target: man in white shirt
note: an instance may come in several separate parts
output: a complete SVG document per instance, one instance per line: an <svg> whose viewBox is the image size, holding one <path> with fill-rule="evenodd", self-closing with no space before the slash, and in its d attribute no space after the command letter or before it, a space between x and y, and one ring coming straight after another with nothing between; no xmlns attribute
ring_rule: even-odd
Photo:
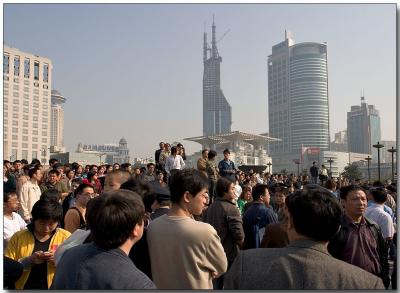
<svg viewBox="0 0 400 293"><path fill-rule="evenodd" d="M3 249L5 250L9 241L13 235L13 234L26 228L26 224L20 215L15 212L18 210L19 201L15 192L4 193L4 200L3 204L4 212L4 218L3 241Z"/></svg>
<svg viewBox="0 0 400 293"><path fill-rule="evenodd" d="M171 155L168 157L167 157L165 165L165 170L169 176L171 176L178 170L184 169L185 165L185 163L182 157L182 156L177 154L177 146L176 148L175 146L171 148Z"/></svg>
<svg viewBox="0 0 400 293"><path fill-rule="evenodd" d="M27 222L30 222L31 217L31 213L33 205L39 200L41 195L41 191L37 181L40 181L42 177L42 173L40 169L36 167L29 169L28 173L30 180L24 183L21 189L21 196L20 200L23 219Z"/></svg>
<svg viewBox="0 0 400 293"><path fill-rule="evenodd" d="M391 217L388 213L384 211L384 204L387 199L387 194L384 188L374 188L370 190L370 192L373 198L372 204L367 208L365 213L365 217L377 223L381 230L383 236L386 241L392 240L394 232L394 228L393 221Z"/></svg>

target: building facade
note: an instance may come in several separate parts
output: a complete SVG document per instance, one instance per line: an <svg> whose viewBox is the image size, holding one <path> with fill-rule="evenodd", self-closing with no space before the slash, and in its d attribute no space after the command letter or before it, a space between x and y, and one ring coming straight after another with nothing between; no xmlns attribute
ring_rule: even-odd
<svg viewBox="0 0 400 293"><path fill-rule="evenodd" d="M347 112L348 150L351 152L371 154L373 162L377 162L377 149L373 148L374 144L381 140L381 131L379 111L372 105L368 105L365 101L364 97L361 97L361 105L351 106L351 111Z"/></svg>
<svg viewBox="0 0 400 293"><path fill-rule="evenodd" d="M329 119L328 82L327 61L327 44L310 42L295 44L290 32L286 31L284 41L272 47L272 53L268 58L268 101L269 123L269 134L273 137L280 138L280 142L271 144L270 151L274 161L278 164L277 169L293 169L293 159L299 159L302 147L316 147L322 150L330 150Z"/></svg>
<svg viewBox="0 0 400 293"><path fill-rule="evenodd" d="M19 159L25 159L29 161L35 158L40 159L44 164L49 158L51 118L51 102L52 62L49 58L42 57L13 48L4 45L3 56L3 104L4 108L3 129L3 158L13 161Z"/></svg>
<svg viewBox="0 0 400 293"><path fill-rule="evenodd" d="M51 94L51 116L50 139L50 144L51 152L65 152L64 141L64 111L61 105L66 102L66 98L61 95L58 91L52 89Z"/></svg>
<svg viewBox="0 0 400 293"><path fill-rule="evenodd" d="M224 95L221 88L220 77L220 65L223 59L219 55L216 44L216 27L213 21L212 30L212 44L210 49L207 40L207 34L204 32L203 49L203 60L204 64L203 83L203 135L211 135L230 132L231 128L232 120L231 107Z"/></svg>
<svg viewBox="0 0 400 293"><path fill-rule="evenodd" d="M327 45L313 42L294 44L290 32L286 32L284 41L272 47L272 54L268 58L268 95L269 117L269 132L272 137L279 137L282 141L271 146L271 154L298 152L302 145L310 147L318 147L324 150L328 150L330 141L329 136L329 116L327 60Z"/></svg>
<svg viewBox="0 0 400 293"><path fill-rule="evenodd" d="M329 148L333 151L347 152L348 150L347 131L347 129L343 130L336 133L335 132L335 137L334 141L331 142L331 147Z"/></svg>

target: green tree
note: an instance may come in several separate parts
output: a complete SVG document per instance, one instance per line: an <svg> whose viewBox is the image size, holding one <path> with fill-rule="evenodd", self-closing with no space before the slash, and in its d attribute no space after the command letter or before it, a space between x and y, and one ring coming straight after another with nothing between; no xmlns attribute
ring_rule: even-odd
<svg viewBox="0 0 400 293"><path fill-rule="evenodd" d="M344 170L344 172L342 174L344 177L350 180L354 180L361 179L362 175L357 165L353 163L353 164L350 165L345 167Z"/></svg>

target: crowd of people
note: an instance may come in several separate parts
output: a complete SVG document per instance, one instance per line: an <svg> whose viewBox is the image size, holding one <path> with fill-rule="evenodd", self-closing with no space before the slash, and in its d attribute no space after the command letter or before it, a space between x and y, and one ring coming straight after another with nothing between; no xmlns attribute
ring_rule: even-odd
<svg viewBox="0 0 400 293"><path fill-rule="evenodd" d="M325 171L319 172L314 163L308 176L239 170L231 159L229 148L223 151L223 159L218 163L216 151L204 149L197 163L197 168L187 168L183 144L173 145L161 142L155 153L155 162L144 166L125 164L83 166L75 162L63 164L52 158L46 168L36 159L29 163L25 160L3 161L4 213L4 287L8 289L231 289L247 290L252 289L396 289L397 260L396 231L397 189L394 183L351 181L344 178L331 178ZM394 263L390 271L389 261Z"/></svg>

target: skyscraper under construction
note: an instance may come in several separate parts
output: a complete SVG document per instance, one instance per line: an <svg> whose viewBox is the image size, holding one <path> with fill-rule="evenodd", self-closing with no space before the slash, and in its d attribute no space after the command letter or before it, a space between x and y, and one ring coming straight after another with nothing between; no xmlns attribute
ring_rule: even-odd
<svg viewBox="0 0 400 293"><path fill-rule="evenodd" d="M203 135L210 135L230 132L232 120L231 111L231 107L224 95L221 89L220 80L220 64L223 60L219 55L216 44L217 44L216 37L216 27L213 19L212 32L212 38L211 49L207 42L207 35L204 31L203 54L204 69L203 80Z"/></svg>

